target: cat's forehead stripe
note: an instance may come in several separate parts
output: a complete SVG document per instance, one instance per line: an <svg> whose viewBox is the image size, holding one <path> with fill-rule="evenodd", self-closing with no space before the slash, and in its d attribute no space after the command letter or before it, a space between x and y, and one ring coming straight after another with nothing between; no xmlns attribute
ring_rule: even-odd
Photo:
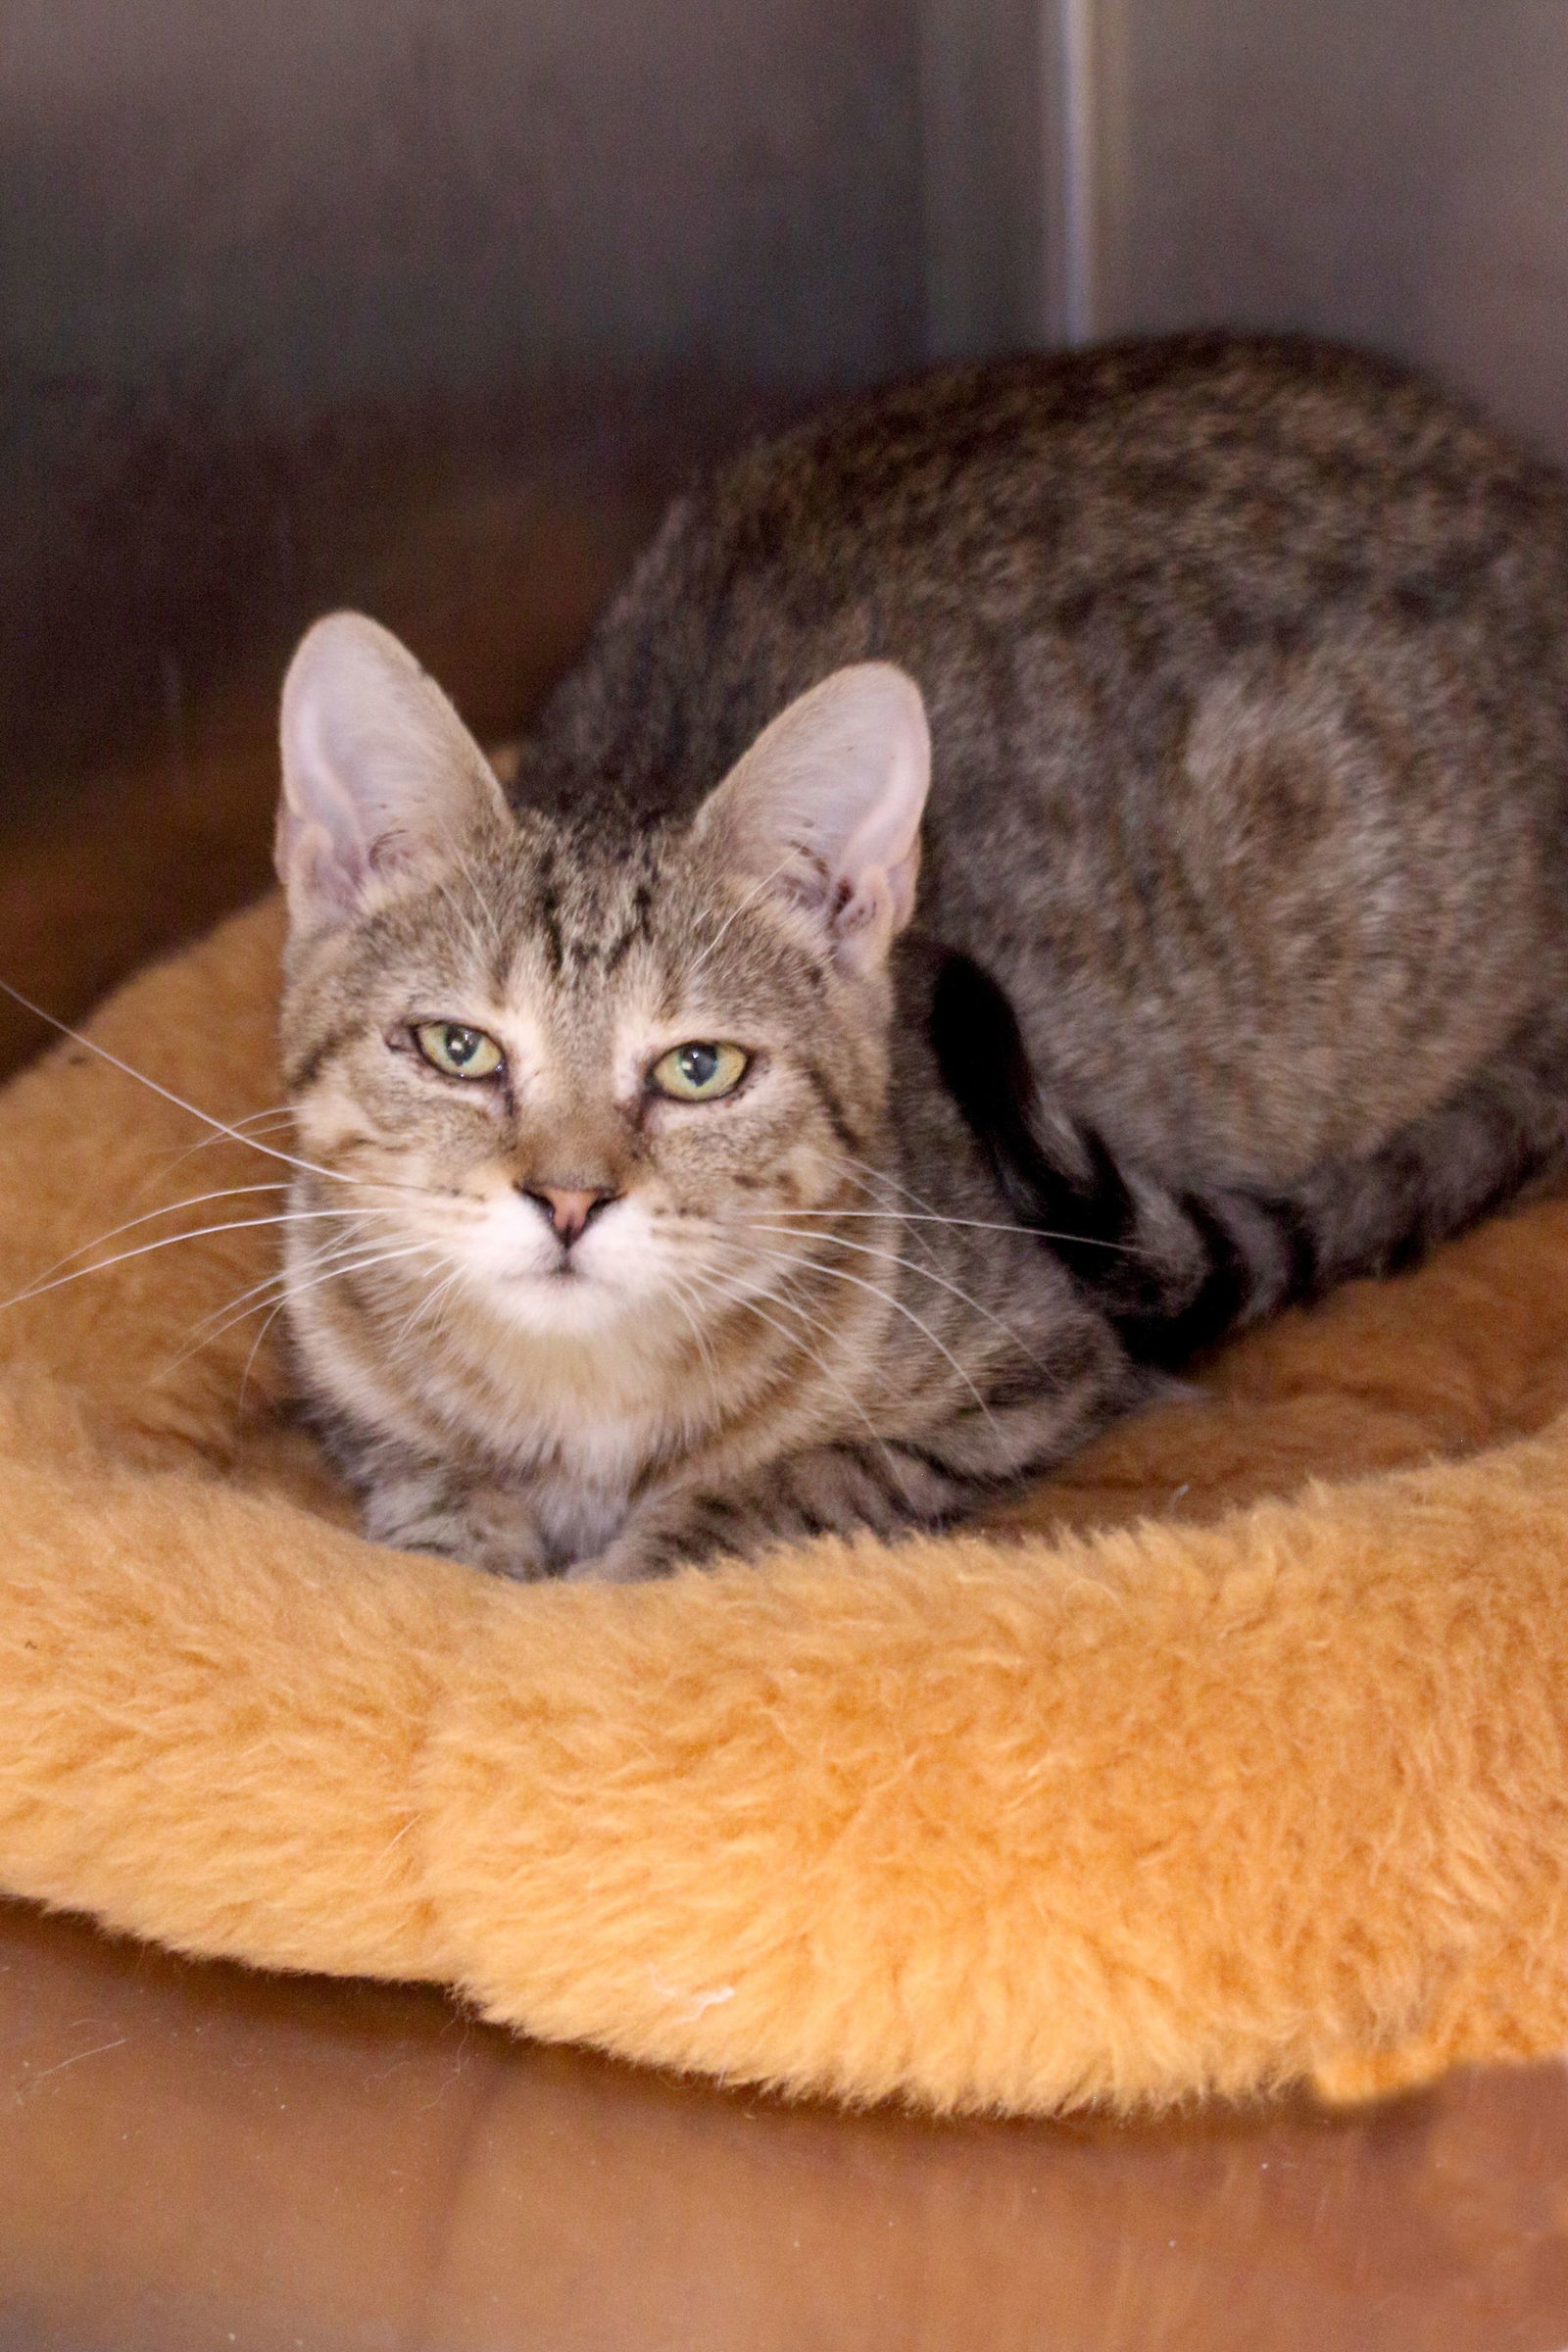
<svg viewBox="0 0 1568 2352"><path fill-rule="evenodd" d="M562 893L555 843L548 840L542 845L532 911L538 935L553 974L558 977L563 974L565 960L565 936L563 919Z"/></svg>
<svg viewBox="0 0 1568 2352"><path fill-rule="evenodd" d="M661 896L660 846L645 839L560 832L540 827L527 838L527 854L514 901L513 946L519 956L531 947L541 952L549 979L614 974L638 946L655 938Z"/></svg>
<svg viewBox="0 0 1568 2352"><path fill-rule="evenodd" d="M653 911L655 901L651 880L643 879L636 885L627 921L619 936L608 942L602 953L607 973L618 969L634 947L651 936Z"/></svg>

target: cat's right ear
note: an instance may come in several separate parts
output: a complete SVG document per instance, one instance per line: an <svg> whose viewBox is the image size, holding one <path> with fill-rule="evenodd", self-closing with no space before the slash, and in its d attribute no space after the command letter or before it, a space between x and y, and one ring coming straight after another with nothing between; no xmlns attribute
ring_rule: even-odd
<svg viewBox="0 0 1568 2352"><path fill-rule="evenodd" d="M275 863L287 895L291 926L299 933L349 923L368 911L381 896L437 869L473 831L510 827L509 812L494 772L444 694L395 636L364 615L339 612L315 623L297 649L284 682L281 720L282 783L275 846Z"/></svg>

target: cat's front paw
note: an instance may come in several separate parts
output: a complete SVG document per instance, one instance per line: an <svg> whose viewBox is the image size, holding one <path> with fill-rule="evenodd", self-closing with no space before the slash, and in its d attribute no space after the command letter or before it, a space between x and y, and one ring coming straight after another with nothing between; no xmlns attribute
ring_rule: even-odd
<svg viewBox="0 0 1568 2352"><path fill-rule="evenodd" d="M680 1563L680 1552L663 1542L624 1535L598 1553L574 1561L564 1570L564 1581L570 1583L628 1584L650 1581L669 1572Z"/></svg>
<svg viewBox="0 0 1568 2352"><path fill-rule="evenodd" d="M855 1460L846 1448L822 1448L773 1466L765 1493L692 1493L644 1508L604 1550L573 1563L564 1573L573 1582L636 1583L667 1575L684 1566L713 1564L722 1559L753 1561L830 1529L881 1524L867 1507L858 1514L856 1504L866 1499L844 1469Z"/></svg>
<svg viewBox="0 0 1568 2352"><path fill-rule="evenodd" d="M458 1495L412 1479L370 1497L365 1512L365 1532L371 1540L405 1550L432 1553L513 1581L535 1581L550 1573L532 1517L518 1496L497 1488L477 1489Z"/></svg>
<svg viewBox="0 0 1568 2352"><path fill-rule="evenodd" d="M732 1527L720 1534L699 1510L689 1511L673 1505L633 1520L605 1549L571 1563L564 1571L565 1582L628 1584L655 1580L683 1566L709 1561L720 1552L739 1549Z"/></svg>

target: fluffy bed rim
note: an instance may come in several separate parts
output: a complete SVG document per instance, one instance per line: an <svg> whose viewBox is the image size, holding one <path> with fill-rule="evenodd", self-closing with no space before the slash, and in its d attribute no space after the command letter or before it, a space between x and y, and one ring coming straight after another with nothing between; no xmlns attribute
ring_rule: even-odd
<svg viewBox="0 0 1568 2352"><path fill-rule="evenodd" d="M1150 2105L1309 2079L1335 2097L1394 2087L1457 2060L1535 2055L1568 2044L1568 1419L1547 1417L1567 1351L1568 1216L1544 1202L1412 1279L1297 1321L1216 1378L1212 1398L1131 1429L1010 1527L891 1547L837 1544L639 1589L517 1588L363 1544L303 1445L274 1420L278 1365L230 1299L268 1272L268 1193L182 1212L234 1228L39 1292L0 1322L0 1886L175 1947L285 1968L442 1981L508 2025L729 2080L950 2110ZM160 1203L287 1176L229 1144L175 1163L202 1132L174 1106L75 1046L61 1047L0 1097L0 1274L10 1298L98 1232L145 1218L102 1254L179 1229ZM229 1122L270 1102L274 909L261 907L120 993L92 1024L96 1043ZM1333 1432L1382 1432L1373 1459L1481 1449L1230 1508L1210 1525L1152 1519L1083 1535L1058 1523L1145 1512L1172 1494L1220 1503L1311 1467L1366 1466ZM1378 1332L1381 1391L1328 1381ZM1388 1367L1390 1331L1404 1333L1403 1391Z"/></svg>

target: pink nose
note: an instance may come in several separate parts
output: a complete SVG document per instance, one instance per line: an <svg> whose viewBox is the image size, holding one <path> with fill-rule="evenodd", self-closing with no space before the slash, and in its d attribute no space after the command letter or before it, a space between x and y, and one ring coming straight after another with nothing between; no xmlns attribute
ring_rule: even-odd
<svg viewBox="0 0 1568 2352"><path fill-rule="evenodd" d="M563 1244L568 1246L580 1236L595 1214L617 1196L609 1190L567 1189L541 1185L524 1189L526 1196L544 1207L556 1234Z"/></svg>

